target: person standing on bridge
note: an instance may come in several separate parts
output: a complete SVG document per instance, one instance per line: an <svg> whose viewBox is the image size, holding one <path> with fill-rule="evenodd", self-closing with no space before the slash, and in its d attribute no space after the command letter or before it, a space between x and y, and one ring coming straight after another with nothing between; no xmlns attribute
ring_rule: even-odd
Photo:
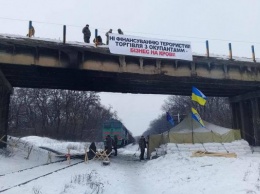
<svg viewBox="0 0 260 194"><path fill-rule="evenodd" d="M35 30L33 26L31 26L29 30L29 32L26 36L30 37L35 36Z"/></svg>
<svg viewBox="0 0 260 194"><path fill-rule="evenodd" d="M119 28L118 30L118 34L124 35L122 34L124 34L122 30Z"/></svg>
<svg viewBox="0 0 260 194"><path fill-rule="evenodd" d="M106 41L107 46L109 43L109 34L112 33L112 29L111 29L107 32L105 33L107 34L105 34L107 38Z"/></svg>
<svg viewBox="0 0 260 194"><path fill-rule="evenodd" d="M83 28L82 32L84 35L84 42L86 43L90 43L91 31L89 29L89 25L88 24Z"/></svg>
<svg viewBox="0 0 260 194"><path fill-rule="evenodd" d="M99 45L103 45L102 38L101 36L97 36L97 38L94 38L93 41L97 47L98 44Z"/></svg>

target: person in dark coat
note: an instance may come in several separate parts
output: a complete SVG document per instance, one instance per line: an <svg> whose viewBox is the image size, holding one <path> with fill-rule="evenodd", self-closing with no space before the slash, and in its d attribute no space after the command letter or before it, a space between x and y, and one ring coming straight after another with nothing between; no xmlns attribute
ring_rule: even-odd
<svg viewBox="0 0 260 194"><path fill-rule="evenodd" d="M113 140L112 139L109 134L108 136L107 134L106 140L107 154L110 154L112 151Z"/></svg>
<svg viewBox="0 0 260 194"><path fill-rule="evenodd" d="M84 42L86 43L90 43L91 31L89 29L89 25L88 24L83 28L82 32L84 35Z"/></svg>
<svg viewBox="0 0 260 194"><path fill-rule="evenodd" d="M118 29L118 34L119 34L123 35L123 31L120 29Z"/></svg>
<svg viewBox="0 0 260 194"><path fill-rule="evenodd" d="M92 142L89 147L88 157L89 159L93 159L95 155L96 151L96 146L94 142Z"/></svg>
<svg viewBox="0 0 260 194"><path fill-rule="evenodd" d="M105 34L107 38L106 41L107 46L109 43L109 34L112 33L112 29L111 29L107 32L105 33L107 34Z"/></svg>
<svg viewBox="0 0 260 194"><path fill-rule="evenodd" d="M117 148L118 140L117 135L114 135L114 142L113 140L114 145L113 145L115 153L114 156L117 156Z"/></svg>
<svg viewBox="0 0 260 194"><path fill-rule="evenodd" d="M140 153L141 151L140 156L140 160L144 160L144 154L146 146L146 141L144 137L145 136L141 136L140 140L139 138L139 143Z"/></svg>
<svg viewBox="0 0 260 194"><path fill-rule="evenodd" d="M95 37L93 40L93 42L97 45L103 45L102 41L102 37L101 36L97 36L97 41Z"/></svg>

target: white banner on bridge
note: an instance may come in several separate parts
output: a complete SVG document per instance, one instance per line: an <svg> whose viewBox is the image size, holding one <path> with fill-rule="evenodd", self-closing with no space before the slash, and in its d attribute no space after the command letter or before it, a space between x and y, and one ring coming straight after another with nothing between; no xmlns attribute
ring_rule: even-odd
<svg viewBox="0 0 260 194"><path fill-rule="evenodd" d="M173 41L158 39L147 38L134 36L129 36L117 34L109 34L109 49L111 53L123 55L139 56L146 57L157 58L172 59L176 59L192 61L192 57L191 44L190 42L182 41Z"/></svg>

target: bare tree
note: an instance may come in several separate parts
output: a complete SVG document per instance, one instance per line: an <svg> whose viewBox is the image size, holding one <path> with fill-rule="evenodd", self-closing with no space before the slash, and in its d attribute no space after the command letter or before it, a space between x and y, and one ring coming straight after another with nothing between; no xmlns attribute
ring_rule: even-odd
<svg viewBox="0 0 260 194"><path fill-rule="evenodd" d="M232 127L232 114L229 103L228 98L213 97L209 97L205 106L201 106L191 100L191 97L185 96L170 96L165 102L162 107L162 109L165 113L168 112L172 115L175 121L175 125L177 122L176 114L182 115L186 115L191 113L191 107L194 107L199 113L202 118L203 119L214 124L226 127ZM156 119L151 122L149 128L145 131L144 135L161 133L168 130L172 127L166 120L166 114L162 114Z"/></svg>
<svg viewBox="0 0 260 194"><path fill-rule="evenodd" d="M13 134L18 133L21 135L44 135L52 137L68 139L90 139L101 140L101 130L103 122L108 119L117 117L116 112L112 112L111 107L107 108L101 105L99 96L94 92L85 92L62 90L34 89L28 89L16 88L10 102L9 121L9 126L10 130Z"/></svg>

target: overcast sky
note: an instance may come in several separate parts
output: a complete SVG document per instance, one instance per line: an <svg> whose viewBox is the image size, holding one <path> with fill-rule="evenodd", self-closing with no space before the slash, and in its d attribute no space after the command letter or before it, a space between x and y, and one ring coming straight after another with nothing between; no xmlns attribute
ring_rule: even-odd
<svg viewBox="0 0 260 194"><path fill-rule="evenodd" d="M94 35L94 29L97 28L101 36L105 39L104 33L111 28L116 32L117 28L121 28L125 34L147 37L151 37L169 40L191 41L192 49L193 53L205 54L205 40L209 40L210 46L210 52L219 55L228 55L228 42L232 43L233 52L233 56L246 57L251 58L251 45L255 45L256 57L260 57L260 0L255 0L159 0L67 0L0 0L0 33L27 35L28 21L31 19L36 30L36 37L56 39L62 39L62 25L67 25L67 40L83 42L82 28L89 23L93 35L91 41ZM101 102L107 106L111 105L128 129L135 135L139 135L148 128L150 121L162 114L161 107L167 97L162 95L120 94L101 93Z"/></svg>

